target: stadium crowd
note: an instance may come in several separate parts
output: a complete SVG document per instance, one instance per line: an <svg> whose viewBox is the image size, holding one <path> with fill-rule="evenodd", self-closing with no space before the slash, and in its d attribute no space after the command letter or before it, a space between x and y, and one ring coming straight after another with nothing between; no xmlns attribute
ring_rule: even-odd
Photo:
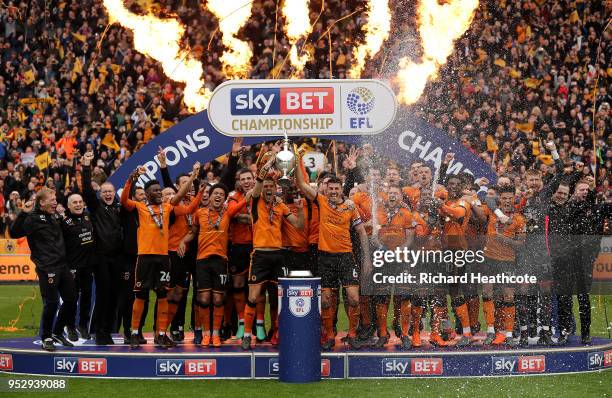
<svg viewBox="0 0 612 398"><path fill-rule="evenodd" d="M116 201L104 199L104 184L109 175L144 144L189 114L182 102L182 87L166 78L158 64L133 50L131 34L117 25L110 25L100 1L67 1L6 2L0 9L0 55L3 66L0 70L0 195L3 233L16 220L21 208L46 186L56 193L59 208L70 214L68 199L71 193L81 193L92 215L94 229L105 217L94 215L112 205L115 212L123 211ZM612 118L611 69L612 51L610 33L604 33L604 23L610 11L603 2L533 0L529 1L482 1L468 32L458 41L448 63L441 68L439 80L430 83L419 102L406 110L449 133L486 162L513 186L517 205L533 196L537 184L529 184L531 170L540 170L544 184L554 180L559 172L572 179L566 196L574 196L576 185L585 185L601 203L610 202L609 171L612 165L611 130ZM361 12L334 23L365 4L354 1L328 1L304 48L313 55L305 70L305 78L344 78L351 63L353 43L362 39L360 29L364 22ZM132 10L154 9L159 15L176 14L187 26L185 41L205 64L205 78L211 89L224 80L219 57L223 48L217 34L208 45L218 23L196 0L155 2L129 2ZM282 33L273 38L275 20L281 27L282 17L275 18L276 3L270 0L253 2L253 16L240 34L253 46L252 78L287 77L291 71L288 63L279 68L290 46ZM368 63L363 77L392 78L398 59L406 53L420 54L414 2L393 1L393 30L380 56ZM343 143L334 147L339 166L329 167L344 185L370 178L367 169L353 170L364 163ZM392 161L378 156L377 167L388 184L404 187L418 183L410 165L394 165ZM227 179L229 164L213 162L202 165L199 177L212 185L224 179L231 192L237 183ZM235 167L249 167L257 175L256 158L274 145L243 147ZM167 313L169 304L184 301L183 295L173 291L161 307ZM100 344L104 344L112 328L108 319L101 321ZM92 209L91 189L100 191L101 210ZM205 306L220 307L214 296L196 300ZM317 18L322 3L314 1L311 6L311 22ZM313 144L313 150L328 153L329 141ZM414 212L419 202L403 191L407 203ZM112 275L102 275L102 286L112 286ZM249 295L247 301L245 309L256 304ZM389 169L398 171L398 179L389 176ZM548 142L555 142L555 151L544 147ZM464 325L462 330L468 337L470 327ZM123 308L125 325L129 310ZM163 315L161 330L169 319ZM466 311L458 310L457 317L463 317ZM329 38L322 35L331 26ZM487 181L477 180L481 186L489 185ZM589 301L581 300L582 309ZM450 191L447 181L440 181ZM159 344L172 344L162 339Z"/></svg>

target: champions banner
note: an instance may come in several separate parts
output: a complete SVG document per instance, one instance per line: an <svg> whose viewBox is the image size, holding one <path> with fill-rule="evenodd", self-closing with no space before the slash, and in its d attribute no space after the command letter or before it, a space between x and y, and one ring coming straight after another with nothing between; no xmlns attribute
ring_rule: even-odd
<svg viewBox="0 0 612 398"><path fill-rule="evenodd" d="M396 118L388 128L379 134L367 136L359 135L347 135L337 136L312 134L303 136L334 139L356 145L371 144L376 152L403 165L419 160L434 168L439 167L446 153L455 152L455 158L448 169L448 173L456 174L462 171L470 172L476 177L486 177L492 184L498 179L490 167L458 142L451 138L443 131L432 126L421 120L414 120L405 115ZM147 143L112 174L109 180L119 189L123 186L130 173L138 166L143 166L146 170L146 175L142 176L138 183L142 184L151 179L161 180L159 162L155 156L160 145L165 151L170 174L173 179L179 174L190 171L194 162L199 161L203 164L231 151L232 138L217 131L210 123L207 111L203 111L184 120ZM246 133L243 145L253 145L267 141L278 140L279 136L255 136ZM298 138L292 135L291 139Z"/></svg>

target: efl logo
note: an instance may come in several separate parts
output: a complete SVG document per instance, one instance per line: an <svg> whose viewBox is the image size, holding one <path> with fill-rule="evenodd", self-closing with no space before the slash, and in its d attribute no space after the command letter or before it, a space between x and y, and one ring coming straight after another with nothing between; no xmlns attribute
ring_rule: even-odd
<svg viewBox="0 0 612 398"><path fill-rule="evenodd" d="M156 362L156 374L159 376L216 376L216 359L188 359L184 360L176 359L158 359Z"/></svg>
<svg viewBox="0 0 612 398"><path fill-rule="evenodd" d="M413 375L417 376L428 375L439 375L443 373L443 363L441 358L384 358L382 361L382 374L392 376L402 376Z"/></svg>
<svg viewBox="0 0 612 398"><path fill-rule="evenodd" d="M492 357L492 372L498 374L525 373L540 373L545 372L545 357L540 355L541 356L524 356L516 357L518 356L502 357Z"/></svg>
<svg viewBox="0 0 612 398"><path fill-rule="evenodd" d="M10 371L13 370L13 363L12 354L0 354L0 370L6 370Z"/></svg>
<svg viewBox="0 0 612 398"><path fill-rule="evenodd" d="M374 109L375 101L375 97L371 90L365 87L355 87L348 95L346 99L346 104L349 110L360 117L353 117L349 118L349 127L352 129L362 128L364 127L372 129L373 127L372 123L369 117L363 117Z"/></svg>
<svg viewBox="0 0 612 398"><path fill-rule="evenodd" d="M270 358L269 363L269 376L278 376L280 368L278 358ZM330 359L321 359L321 377L330 377Z"/></svg>
<svg viewBox="0 0 612 398"><path fill-rule="evenodd" d="M334 113L334 92L333 88L318 88L314 87L308 88L293 87L289 88L236 88L230 90L231 115L292 115L315 114L330 114Z"/></svg>
<svg viewBox="0 0 612 398"><path fill-rule="evenodd" d="M78 374L101 375L107 375L107 365L106 358L88 358L66 357L54 357L54 372L60 374Z"/></svg>

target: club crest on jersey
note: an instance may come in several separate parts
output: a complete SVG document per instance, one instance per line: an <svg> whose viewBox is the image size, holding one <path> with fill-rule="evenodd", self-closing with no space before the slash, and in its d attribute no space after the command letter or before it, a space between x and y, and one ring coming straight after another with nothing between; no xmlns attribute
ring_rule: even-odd
<svg viewBox="0 0 612 398"><path fill-rule="evenodd" d="M287 295L289 299L289 308L292 314L297 317L303 317L309 314L311 310L311 304L312 298L314 293L311 287L307 286L290 286L287 290Z"/></svg>

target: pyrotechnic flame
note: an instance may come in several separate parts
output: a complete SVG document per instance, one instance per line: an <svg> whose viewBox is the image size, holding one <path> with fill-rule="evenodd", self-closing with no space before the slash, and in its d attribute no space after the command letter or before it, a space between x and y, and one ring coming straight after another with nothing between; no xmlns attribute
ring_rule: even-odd
<svg viewBox="0 0 612 398"><path fill-rule="evenodd" d="M181 49L180 42L185 30L183 25L175 19L161 19L149 13L145 15L137 15L130 12L124 5L122 0L104 0L104 5L109 15L110 22L119 24L133 32L134 47L139 52L160 62L166 75L176 82L185 83L184 96L184 102L191 112L196 112L207 108L211 93L204 85L202 64L189 53L188 49Z"/></svg>
<svg viewBox="0 0 612 398"><path fill-rule="evenodd" d="M353 49L353 55L355 62L349 71L350 78L359 78L364 69L366 58L375 56L381 48L384 40L388 38L390 27L391 15L389 7L388 0L369 0L366 12L367 23L363 28L366 34L364 44Z"/></svg>
<svg viewBox="0 0 612 398"><path fill-rule="evenodd" d="M305 53L301 55L298 54L297 42L300 38L309 34L312 28L309 19L309 15L308 0L284 0L282 11L285 18L285 24L284 29L292 47L289 54L290 60L293 67L292 78L298 78L302 76L304 67L308 60L309 54Z"/></svg>
<svg viewBox="0 0 612 398"><path fill-rule="evenodd" d="M444 4L439 4L437 0L421 0L418 8L419 30L424 51L422 62L418 64L413 63L405 57L400 60L400 70L398 74L400 89L398 100L402 103L411 104L417 101L422 94L429 78L436 79L440 67L445 64L453 49L453 42L467 30L473 18L475 10L478 6L478 0L451 0Z"/></svg>
<svg viewBox="0 0 612 398"><path fill-rule="evenodd" d="M252 2L246 4L244 0L207 0L207 7L219 20L219 29L222 35L222 41L226 49L221 58L223 64L223 68L228 78L232 79L239 78L247 78L250 67L250 60L252 56L252 51L247 42L237 39L235 36L247 21L251 14Z"/></svg>

